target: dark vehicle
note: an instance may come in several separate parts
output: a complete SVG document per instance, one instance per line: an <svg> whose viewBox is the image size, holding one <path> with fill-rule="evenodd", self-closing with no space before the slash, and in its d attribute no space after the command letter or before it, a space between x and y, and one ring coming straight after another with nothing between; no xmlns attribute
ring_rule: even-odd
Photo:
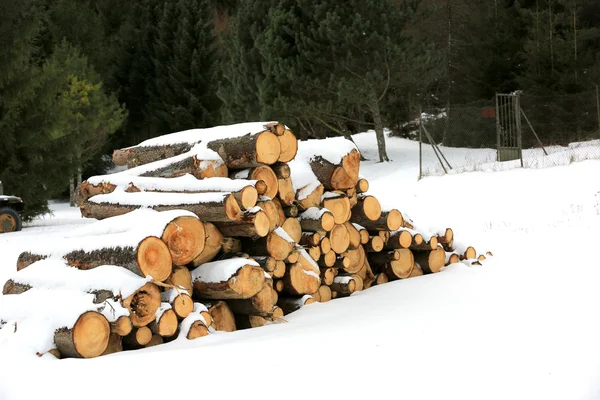
<svg viewBox="0 0 600 400"><path fill-rule="evenodd" d="M24 203L21 198L14 196L8 196L3 194L3 189L2 182L0 182L0 233L20 231L22 227L22 219L20 215L24 208Z"/></svg>

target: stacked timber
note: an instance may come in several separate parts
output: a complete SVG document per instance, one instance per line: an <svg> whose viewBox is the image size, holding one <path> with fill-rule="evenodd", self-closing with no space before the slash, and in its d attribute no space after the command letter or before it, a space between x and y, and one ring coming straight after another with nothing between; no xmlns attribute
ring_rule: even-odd
<svg viewBox="0 0 600 400"><path fill-rule="evenodd" d="M341 137L300 142L283 123L273 122L241 124L180 132L155 138L125 149L114 150L113 162L128 169L114 174L91 177L77 188L77 200L83 216L99 220L49 244L34 244L17 258L17 273L5 285L2 294L28 296L73 291L84 297L52 333L54 346L38 351L64 357L93 357L125 350L134 350L169 342L180 337L187 340L203 337L215 331L234 331L282 321L284 316L309 304L345 297L377 285L441 271L444 266L455 262L481 263L473 247L455 245L451 228L436 233L420 229L397 209L384 209L359 172L360 154L353 142ZM10 316L0 315L0 321L10 320ZM123 276L116 281L116 270Z"/></svg>

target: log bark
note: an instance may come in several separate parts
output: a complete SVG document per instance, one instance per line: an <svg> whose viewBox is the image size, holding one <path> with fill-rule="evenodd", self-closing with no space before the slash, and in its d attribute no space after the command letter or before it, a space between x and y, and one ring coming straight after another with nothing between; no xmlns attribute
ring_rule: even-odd
<svg viewBox="0 0 600 400"><path fill-rule="evenodd" d="M300 215L300 223L302 231L317 232L328 232L332 230L335 224L335 219L333 214L328 210L324 208L311 207Z"/></svg>
<svg viewBox="0 0 600 400"><path fill-rule="evenodd" d="M358 201L356 206L352 208L352 212L351 221L365 227L368 231L370 229L366 226L372 224L373 222L378 221L381 216L381 206L379 202L375 197L367 195L362 194L358 196Z"/></svg>
<svg viewBox="0 0 600 400"><path fill-rule="evenodd" d="M285 163L279 162L270 166L273 171L276 175L278 179L283 179L290 178L291 176L291 171L289 165Z"/></svg>
<svg viewBox="0 0 600 400"><path fill-rule="evenodd" d="M236 330L235 318L233 313L225 301L217 301L212 303L204 303L208 310L213 320L213 325L215 330L220 331L228 332L232 332Z"/></svg>
<svg viewBox="0 0 600 400"><path fill-rule="evenodd" d="M196 258L204 249L206 238L204 224L197 218L189 216L181 216L168 223L164 230L161 238L168 248L174 265L179 266L186 265Z"/></svg>
<svg viewBox="0 0 600 400"><path fill-rule="evenodd" d="M375 276L375 277L374 285L381 285L389 282L389 280L386 274L384 273L380 273Z"/></svg>
<svg viewBox="0 0 600 400"><path fill-rule="evenodd" d="M336 224L333 229L329 233L329 237L332 249L335 253L340 254L344 252L349 248L350 242L350 236L345 226Z"/></svg>
<svg viewBox="0 0 600 400"><path fill-rule="evenodd" d="M336 192L326 192L323 197L323 207L328 210L333 214L334 218L335 224L343 224L350 219L351 215L351 207L350 202L348 198L345 194Z"/></svg>
<svg viewBox="0 0 600 400"><path fill-rule="evenodd" d="M307 305L315 303L315 299L310 295L305 295L299 298L293 297L283 297L279 298L277 305L283 310L285 316Z"/></svg>
<svg viewBox="0 0 600 400"><path fill-rule="evenodd" d="M315 246L320 245L321 241L321 234L317 232L303 232L299 242L298 242L300 245L308 247L309 246Z"/></svg>
<svg viewBox="0 0 600 400"><path fill-rule="evenodd" d="M284 285L284 291L289 294L296 295L312 294L317 291L321 283L319 275L311 269L307 269L299 262L289 266L283 279Z"/></svg>
<svg viewBox="0 0 600 400"><path fill-rule="evenodd" d="M355 274L360 277L363 283L363 289L367 289L371 287L373 284L375 280L375 276L370 265L370 264L366 258L363 265L363 267Z"/></svg>
<svg viewBox="0 0 600 400"><path fill-rule="evenodd" d="M169 308L165 310L152 321L148 326L152 333L159 336L164 337L171 337L175 335L178 329L178 316L174 310Z"/></svg>
<svg viewBox="0 0 600 400"><path fill-rule="evenodd" d="M207 147L218 153L228 167L232 169L238 169L255 167L273 164L279 160L281 153L281 147L278 136L268 131L264 131L259 133L249 134L239 137L217 140L207 143Z"/></svg>
<svg viewBox="0 0 600 400"><path fill-rule="evenodd" d="M114 150L112 157L113 163L118 166L126 166L130 168L173 157L190 151L194 144L186 143L179 143L161 146L137 146Z"/></svg>
<svg viewBox="0 0 600 400"><path fill-rule="evenodd" d="M418 263L422 271L426 274L440 272L441 268L445 267L445 261L446 257L445 252L441 246L434 250L421 252L415 252L414 255L415 262Z"/></svg>
<svg viewBox="0 0 600 400"><path fill-rule="evenodd" d="M423 271L422 270L418 264L415 264L412 271L411 272L410 277L415 277L424 275Z"/></svg>
<svg viewBox="0 0 600 400"><path fill-rule="evenodd" d="M427 251L432 250L437 248L438 244L437 237L433 236L427 242L421 234L418 233L413 235L412 241L410 249L414 251Z"/></svg>
<svg viewBox="0 0 600 400"><path fill-rule="evenodd" d="M147 348L163 344L164 343L164 339L162 336L155 334L153 334L151 340L145 346L145 348Z"/></svg>
<svg viewBox="0 0 600 400"><path fill-rule="evenodd" d="M295 135L291 131L286 129L282 135L278 136L278 139L280 143L280 147L281 151L278 160L279 162L286 163L291 161L295 158L298 148L298 141Z"/></svg>
<svg viewBox="0 0 600 400"><path fill-rule="evenodd" d="M269 279L265 281L261 290L255 295L248 299L228 300L227 302L233 313L238 314L256 315L265 316L270 316L273 308L276 304L276 300L274 297L273 281Z"/></svg>
<svg viewBox="0 0 600 400"><path fill-rule="evenodd" d="M173 178L182 176L187 174L191 174L198 179L203 179L215 177L228 177L228 169L222 160L206 160L198 159L196 155L190 155L184 158L178 158L172 162L165 165L161 161L159 165L154 166L152 162L143 167L143 171L140 171L138 176L145 177L150 177ZM132 175L137 174L137 171L131 170Z"/></svg>
<svg viewBox="0 0 600 400"><path fill-rule="evenodd" d="M54 335L54 342L58 350L63 358L73 357L74 358L93 358L102 355L108 346L110 335L110 325L107 319L101 314L93 311L89 311L82 314L77 320L72 328L62 328L57 330Z"/></svg>
<svg viewBox="0 0 600 400"><path fill-rule="evenodd" d="M358 177L360 158L360 153L355 149L344 156L339 164L334 164L319 156L315 157L310 163L311 168L319 181L323 184L326 189L342 190L354 187L358 181Z"/></svg>
<svg viewBox="0 0 600 400"><path fill-rule="evenodd" d="M405 229L401 229L390 233L390 237L388 241L384 246L384 250L391 250L405 248L409 248L413 241L413 236L409 230Z"/></svg>
<svg viewBox="0 0 600 400"><path fill-rule="evenodd" d="M219 222L214 222L215 225L223 235L250 238L261 238L267 236L269 233L269 219L265 213L265 212L258 208L253 208L253 209L245 211L237 221Z"/></svg>
<svg viewBox="0 0 600 400"><path fill-rule="evenodd" d="M202 221L209 222L229 222L239 220L242 216L242 211L233 195L229 193L213 193L191 194L165 193L152 193L141 192L127 194L127 203L108 203L106 202L98 203L91 201L85 201L80 208L82 215L87 218L103 219L125 214L137 209L144 207L143 205L149 202L152 204L151 208L157 211L176 210L187 210L197 215ZM173 198L177 200L177 204L170 204L174 202ZM167 205L161 204L161 201L169 204Z"/></svg>
<svg viewBox="0 0 600 400"><path fill-rule="evenodd" d="M299 216L299 210L297 206L295 205L291 205L291 206L283 208L285 217L288 218L295 218Z"/></svg>
<svg viewBox="0 0 600 400"><path fill-rule="evenodd" d="M254 254L273 257L277 260L285 260L294 249L294 243L289 241L285 237L286 235L282 228L278 228L263 238L259 238L255 240L245 239L242 240L242 247L245 249L251 250Z"/></svg>
<svg viewBox="0 0 600 400"><path fill-rule="evenodd" d="M357 279L352 276L337 276L334 281L330 286L331 290L339 294L344 294L348 295L353 293L358 289L356 288L363 285L357 285Z"/></svg>
<svg viewBox="0 0 600 400"><path fill-rule="evenodd" d="M311 185L306 186L298 190L296 194L296 200L299 206L302 210L306 210L312 207L321 207L321 200L324 193L324 186L320 185L316 186L311 192L306 193L308 189Z"/></svg>
<svg viewBox="0 0 600 400"><path fill-rule="evenodd" d="M248 260L242 260L231 259L204 264L192 271L193 283L193 295L194 299L215 299L219 300L230 299L247 299L255 295L262 289L265 278L263 269L259 266L243 263ZM231 268L233 260L240 266L236 268Z"/></svg>
<svg viewBox="0 0 600 400"><path fill-rule="evenodd" d="M152 235L140 241L136 248L131 246L110 248L99 248L95 250L85 251L76 249L84 247L78 239L66 239L62 242L66 249L74 249L70 251L64 251L62 257L69 266L84 270L92 269L104 265L113 265L120 266L142 277L151 276L156 280L161 282L167 279L172 271L172 259L168 248L162 240ZM17 262L17 270L21 270L36 262L49 256L44 254L33 254L29 252L24 252L19 255Z"/></svg>
<svg viewBox="0 0 600 400"><path fill-rule="evenodd" d="M102 354L102 356L119 352L123 351L122 341L122 337L121 336L117 334L111 333L109 339L108 345L106 349Z"/></svg>

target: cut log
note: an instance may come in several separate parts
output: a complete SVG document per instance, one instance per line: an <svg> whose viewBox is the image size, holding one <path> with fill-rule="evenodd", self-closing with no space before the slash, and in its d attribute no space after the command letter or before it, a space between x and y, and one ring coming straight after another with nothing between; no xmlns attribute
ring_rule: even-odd
<svg viewBox="0 0 600 400"><path fill-rule="evenodd" d="M264 131L259 133L251 134L239 137L216 140L208 143L206 147L218 153L228 167L234 169L257 167L264 164L269 165L277 162L281 154L281 145L278 136L268 131Z"/></svg>
<svg viewBox="0 0 600 400"><path fill-rule="evenodd" d="M283 179L290 178L291 176L291 171L289 165L286 163L279 162L270 166L273 171L276 175L278 179Z"/></svg>
<svg viewBox="0 0 600 400"><path fill-rule="evenodd" d="M384 273L380 273L375 276L375 277L374 285L381 285L389 282L389 280L386 274Z"/></svg>
<svg viewBox="0 0 600 400"><path fill-rule="evenodd" d="M291 205L291 206L283 208L285 217L288 218L295 218L299 216L299 210L297 206L295 205Z"/></svg>
<svg viewBox="0 0 600 400"><path fill-rule="evenodd" d="M265 272L258 264L252 260L241 258L232 258L225 260L212 262L201 265L192 271L193 285L193 295L195 299L247 299L257 294L262 288L265 278Z"/></svg>
<svg viewBox="0 0 600 400"><path fill-rule="evenodd" d="M340 192L326 192L323 196L323 207L328 210L333 214L335 224L342 224L349 220L351 215L351 207L350 202L348 198L344 193Z"/></svg>
<svg viewBox="0 0 600 400"><path fill-rule="evenodd" d="M406 249L400 249L396 251L400 254L400 258L397 260L392 260L388 262L383 265L382 271L386 274L390 281L393 281L399 279L409 278L414 267L415 261L414 254L410 250Z"/></svg>
<svg viewBox="0 0 600 400"><path fill-rule="evenodd" d="M414 255L415 262L417 262L423 272L427 274L432 273L440 272L441 268L445 267L445 261L446 257L445 252L441 246L434 250L422 252L415 252Z"/></svg>
<svg viewBox="0 0 600 400"><path fill-rule="evenodd" d="M253 256L249 257L251 258L255 261L267 272L273 272L275 269L277 265L277 260L272 257L268 256Z"/></svg>
<svg viewBox="0 0 600 400"><path fill-rule="evenodd" d="M286 129L282 135L278 136L281 152L278 161L281 162L286 163L294 159L298 150L298 141L296 137L290 130Z"/></svg>
<svg viewBox="0 0 600 400"><path fill-rule="evenodd" d="M192 288L192 283L191 285L192 280L190 271L187 267L179 266L174 267L170 277L166 281L166 283L173 285L177 287L191 292Z"/></svg>
<svg viewBox="0 0 600 400"><path fill-rule="evenodd" d="M152 333L156 335L160 335L162 337L169 337L174 336L178 329L178 316L168 303L164 303L161 307L157 312L155 320L151 322L148 326ZM192 308L193 311L193 305Z"/></svg>
<svg viewBox="0 0 600 400"><path fill-rule="evenodd" d="M335 268L322 268L321 271L321 275L320 273L322 283L326 285L330 285L332 284L334 279L337 274L337 269Z"/></svg>
<svg viewBox="0 0 600 400"><path fill-rule="evenodd" d="M365 227L369 230L368 225L373 222L378 221L381 216L381 206L379 202L375 197L368 195L362 194L358 196L358 202L356 206L352 208L352 212L351 221ZM382 222L386 223L387 219Z"/></svg>
<svg viewBox="0 0 600 400"><path fill-rule="evenodd" d="M305 295L299 298L291 297L281 297L279 300L278 305L283 311L285 316L286 315L298 310L303 307L307 305L315 303L315 299L310 295Z"/></svg>
<svg viewBox="0 0 600 400"><path fill-rule="evenodd" d="M303 210L306 210L312 207L320 207L321 205L322 197L324 193L324 186L320 184L315 186L311 184L304 187L298 190L296 194L296 199L300 208Z"/></svg>
<svg viewBox="0 0 600 400"><path fill-rule="evenodd" d="M353 274L357 273L363 266L366 260L366 255L365 250L363 246L359 246L356 250L348 250L342 254L348 261L348 264L341 267L346 273Z"/></svg>
<svg viewBox="0 0 600 400"><path fill-rule="evenodd" d="M287 218L282 224L281 226L283 229L294 242L299 242L302 236L302 227L298 219L294 218Z"/></svg>
<svg viewBox="0 0 600 400"><path fill-rule="evenodd" d="M330 286L331 290L339 294L344 294L348 295L354 293L357 288L357 279L353 276L338 276L334 278L334 282Z"/></svg>
<svg viewBox="0 0 600 400"><path fill-rule="evenodd" d="M206 306L213 320L213 325L215 330L220 331L228 332L232 332L236 330L235 318L233 313L225 301L218 301L213 303L205 303Z"/></svg>
<svg viewBox="0 0 600 400"><path fill-rule="evenodd" d="M418 264L415 264L415 265L412 271L411 272L410 277L422 276L423 275L423 271L422 270Z"/></svg>
<svg viewBox="0 0 600 400"><path fill-rule="evenodd" d="M321 242L321 234L317 232L303 232L299 242L298 242L300 245L308 247L309 246L316 246L320 244Z"/></svg>
<svg viewBox="0 0 600 400"><path fill-rule="evenodd" d="M114 164L118 166L126 166L130 168L173 157L190 151L194 144L186 143L178 143L162 146L137 146L121 149L117 149L113 151L112 159Z"/></svg>
<svg viewBox="0 0 600 400"><path fill-rule="evenodd" d="M83 242L76 239L66 239L62 242L65 250L71 247L72 251L62 251L62 258L71 266L83 270L92 269L104 265L115 265L123 267L140 276L152 276L154 280L163 281L168 278L172 270L172 261L169 250L162 240L153 236L149 236L141 241L136 247L130 247L102 248L100 243L98 249L88 251L80 250L89 240ZM17 270L21 270L36 262L49 256L44 254L33 254L29 252L24 252L19 255L17 262ZM59 250L55 250L53 254L58 255Z"/></svg>
<svg viewBox="0 0 600 400"><path fill-rule="evenodd" d="M286 127L283 123L276 121L268 123L265 126L266 129L276 135L279 136L283 135L285 133Z"/></svg>
<svg viewBox="0 0 600 400"><path fill-rule="evenodd" d="M242 214L240 219L236 221L220 222L214 222L214 224L223 235L227 236L231 236L255 238L261 238L267 236L269 232L269 220L266 213L258 207L246 211Z"/></svg>
<svg viewBox="0 0 600 400"><path fill-rule="evenodd" d="M314 246L307 248L307 251L310 256L315 262L319 261L319 260L321 256L321 250L320 246Z"/></svg>
<svg viewBox="0 0 600 400"><path fill-rule="evenodd" d="M359 178L359 179L355 187L357 193L363 193L367 192L369 188L369 184L367 180L364 178Z"/></svg>
<svg viewBox="0 0 600 400"><path fill-rule="evenodd" d="M276 198L272 200L279 214L279 218L280 224L281 226L286 219L286 217L283 208L283 206L278 198Z"/></svg>
<svg viewBox="0 0 600 400"><path fill-rule="evenodd" d="M276 269L273 272L273 278L283 278L284 274L285 276L286 269L286 265L283 260L278 260L276 265Z"/></svg>
<svg viewBox="0 0 600 400"><path fill-rule="evenodd" d="M355 188L352 188L345 191L345 192L349 199L350 205L352 207L356 206L358 202L358 198L357 193Z"/></svg>
<svg viewBox="0 0 600 400"><path fill-rule="evenodd" d="M264 282L262 289L255 295L248 299L228 300L227 302L233 313L238 314L269 316L271 313L273 308L276 304L276 300L273 295L273 281L269 279Z"/></svg>
<svg viewBox="0 0 600 400"><path fill-rule="evenodd" d="M370 239L370 235L368 231L362 226L358 224L352 223L353 226L359 231L360 237L360 243L364 245L368 243ZM386 239L383 241L387 243Z"/></svg>
<svg viewBox="0 0 600 400"><path fill-rule="evenodd" d="M410 231L405 228L401 228L400 230L394 231L390 233L390 237L388 241L384 246L384 249L389 250L399 249L404 248L409 248L413 241L413 236Z"/></svg>
<svg viewBox="0 0 600 400"><path fill-rule="evenodd" d="M99 313L94 311L89 311L80 315L72 328L62 328L57 330L54 334L54 342L58 350L63 358L71 357L78 358L93 358L102 355L108 346L110 334L110 325L106 317Z"/></svg>
<svg viewBox="0 0 600 400"><path fill-rule="evenodd" d="M284 291L289 294L296 295L312 294L317 291L321 283L319 274L305 267L299 262L289 266L283 279L284 285Z"/></svg>
<svg viewBox="0 0 600 400"><path fill-rule="evenodd" d="M190 328L186 334L186 338L189 340L193 340L199 338L209 335L209 330L206 325L203 321L197 320L191 324Z"/></svg>
<svg viewBox="0 0 600 400"><path fill-rule="evenodd" d="M357 249L361 244L361 235L360 233L353 224L349 222L345 222L344 225L348 231L349 235L349 249Z"/></svg>
<svg viewBox="0 0 600 400"><path fill-rule="evenodd" d="M314 157L310 163L311 168L319 181L323 184L326 189L342 190L354 187L358 181L358 177L360 158L360 153L355 148L347 154L343 156L338 164L334 164L320 156Z"/></svg>
<svg viewBox="0 0 600 400"><path fill-rule="evenodd" d="M282 221L277 207L275 203L271 200L267 200L267 198L260 198L257 206L259 207L265 212L269 222L269 232L272 232L276 227L281 225Z"/></svg>
<svg viewBox="0 0 600 400"><path fill-rule="evenodd" d="M282 280L280 279L276 279L278 280L274 280L274 289L279 293L283 291L284 289L284 284Z"/></svg>
<svg viewBox="0 0 600 400"><path fill-rule="evenodd" d="M320 243L321 253L329 253L331 250L331 243L329 238L327 237L323 237Z"/></svg>
<svg viewBox="0 0 600 400"><path fill-rule="evenodd" d="M155 318L155 314L161 303L161 293L157 286L151 283L147 283L130 296L122 300L122 305L130 311L130 318L134 327L139 327L144 326L151 322Z"/></svg>
<svg viewBox="0 0 600 400"><path fill-rule="evenodd" d="M473 259L475 258L477 253L476 252L475 248L468 246L461 255L461 259Z"/></svg>
<svg viewBox="0 0 600 400"><path fill-rule="evenodd" d="M235 179L247 179L251 180L262 181L266 187L264 191L263 195L272 199L278 194L278 179L276 173L268 166L262 165L254 168L245 169L240 171L233 172L230 174L230 178Z"/></svg>
<svg viewBox="0 0 600 400"><path fill-rule="evenodd" d="M297 251L295 251L295 250L291 252L286 259L285 262L291 264L298 262L300 255Z"/></svg>
<svg viewBox="0 0 600 400"><path fill-rule="evenodd" d="M221 233L215 225L211 223L204 223L205 235L205 246L202 252L190 263L194 266L198 266L206 262L212 261L216 255L220 252L222 243L223 241L223 237Z"/></svg>
<svg viewBox="0 0 600 400"><path fill-rule="evenodd" d="M165 228L161 238L165 243L169 249L173 264L180 266L187 264L197 257L203 251L205 243L205 233L204 224L197 218L189 216L181 216L170 222Z"/></svg>
<svg viewBox="0 0 600 400"><path fill-rule="evenodd" d="M242 247L258 255L270 256L278 260L285 260L294 249L294 242L280 226L264 238L259 238L255 240L245 239L242 240Z"/></svg>
<svg viewBox="0 0 600 400"><path fill-rule="evenodd" d="M203 179L217 177L228 177L228 168L221 159L209 159L205 160L200 158L192 151L185 155L174 157L170 161L160 161L146 164L145 166L129 170L127 174L136 176L145 177L175 178L190 174L199 179Z"/></svg>
<svg viewBox="0 0 600 400"><path fill-rule="evenodd" d="M123 351L122 338L121 336L117 334L111 333L108 344L106 350L102 353L102 357L103 356ZM56 357L59 358L61 357Z"/></svg>
<svg viewBox="0 0 600 400"><path fill-rule="evenodd" d="M315 293L311 295L317 301L322 303L330 301L332 298L332 293L330 287L327 285L321 285L318 291Z"/></svg>
<svg viewBox="0 0 600 400"><path fill-rule="evenodd" d="M361 278L363 285L363 290L366 289L370 288L375 280L375 276L367 259L366 258L363 267L355 274Z"/></svg>
<svg viewBox="0 0 600 400"><path fill-rule="evenodd" d="M293 205L295 198L295 191L293 187L292 180L291 178L287 178L283 179L278 179L278 190L277 195L281 202L287 206Z"/></svg>
<svg viewBox="0 0 600 400"><path fill-rule="evenodd" d="M340 254L344 252L349 248L350 240L350 236L347 229L343 224L339 225L336 224L333 229L329 233L329 237L331 244L332 249L335 253Z"/></svg>
<svg viewBox="0 0 600 400"><path fill-rule="evenodd" d="M174 289L170 289L162 293L161 298L162 302L169 303L176 316L182 319L187 317L194 309L194 303L190 295L186 291Z"/></svg>
<svg viewBox="0 0 600 400"><path fill-rule="evenodd" d="M332 230L335 224L335 217L328 209L315 207L311 207L300 215L300 224L303 231L317 232L321 232L323 231L328 232Z"/></svg>
<svg viewBox="0 0 600 400"><path fill-rule="evenodd" d="M450 252L446 252L446 259L445 264L446 266L460 262L460 257L458 254Z"/></svg>
<svg viewBox="0 0 600 400"><path fill-rule="evenodd" d="M162 336L155 334L153 334L151 339L145 347L147 348L163 344L164 343L164 339Z"/></svg>
<svg viewBox="0 0 600 400"><path fill-rule="evenodd" d="M397 209L393 209L389 211L382 211L378 219L374 220L370 220L369 218L365 218L361 217L356 219L354 217L352 221L360 220L359 224L360 224L370 231L395 231L403 226L403 218L401 213Z"/></svg>
<svg viewBox="0 0 600 400"><path fill-rule="evenodd" d="M372 236L369 241L364 247L366 252L378 252L382 251L384 247L384 243L383 239L379 236Z"/></svg>
<svg viewBox="0 0 600 400"><path fill-rule="evenodd" d="M120 336L125 336L129 334L133 329L133 325L131 319L127 316L120 316L116 321L110 322L111 333Z"/></svg>
<svg viewBox="0 0 600 400"><path fill-rule="evenodd" d="M377 231L377 236L378 236L383 239L384 246L387 244L390 238L390 231Z"/></svg>
<svg viewBox="0 0 600 400"><path fill-rule="evenodd" d="M417 233L413 237L412 243L410 249L414 251L426 251L436 249L438 244L436 236L432 236L429 241L425 240L423 236Z"/></svg>
<svg viewBox="0 0 600 400"><path fill-rule="evenodd" d="M319 266L324 268L333 267L335 264L337 259L337 255L333 250L329 252L321 255L321 257L318 262Z"/></svg>

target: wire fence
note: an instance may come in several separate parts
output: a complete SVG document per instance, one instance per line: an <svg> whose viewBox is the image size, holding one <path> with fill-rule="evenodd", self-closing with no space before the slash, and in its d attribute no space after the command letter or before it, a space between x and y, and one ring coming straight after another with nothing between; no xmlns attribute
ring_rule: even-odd
<svg viewBox="0 0 600 400"><path fill-rule="evenodd" d="M537 168L557 166L590 159L600 159L600 93L595 89L591 91L571 95L553 96L536 96L524 94L517 94L518 100L509 117L503 114L502 108L497 108L496 99L447 108L423 108L419 124L421 177L473 171L496 171L512 169L520 167ZM521 139L513 160L499 162L500 151L504 151L506 118L514 118L514 126L518 127Z"/></svg>

